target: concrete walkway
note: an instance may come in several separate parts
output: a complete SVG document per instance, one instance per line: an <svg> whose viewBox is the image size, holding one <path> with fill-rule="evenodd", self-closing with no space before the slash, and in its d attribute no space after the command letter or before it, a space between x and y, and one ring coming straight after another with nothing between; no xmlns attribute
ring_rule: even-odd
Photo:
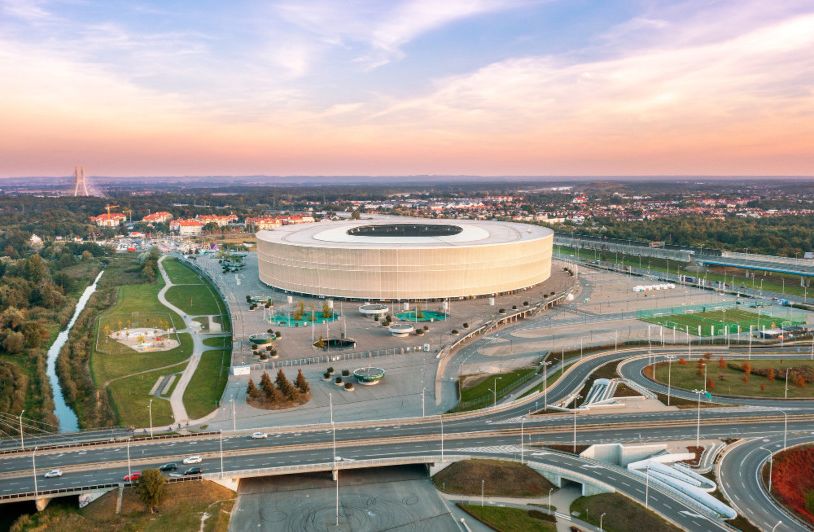
<svg viewBox="0 0 814 532"><path fill-rule="evenodd" d="M183 427L190 422L183 400L184 393L199 364L201 356L206 350L216 350L221 348L204 345L204 340L210 337L225 336L220 332L208 334L201 332L199 324L193 321L193 317L187 314L182 310L169 302L166 298L166 292L174 286L163 265L166 256L162 256L158 262L158 267L165 284L158 294L159 301L166 307L181 316L184 323L184 328L175 332L190 334L193 342L193 350L186 366L169 398L175 422Z"/></svg>

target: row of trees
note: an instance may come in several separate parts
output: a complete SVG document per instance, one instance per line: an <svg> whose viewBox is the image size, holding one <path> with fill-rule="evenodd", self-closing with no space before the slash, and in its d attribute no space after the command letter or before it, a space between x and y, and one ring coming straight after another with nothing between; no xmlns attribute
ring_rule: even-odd
<svg viewBox="0 0 814 532"><path fill-rule="evenodd" d="M250 403L268 405L272 407L281 407L304 403L310 398L310 386L300 369L294 383L289 380L282 369L279 369L274 382L268 373L264 371L261 377L259 388L250 377L247 389L247 396Z"/></svg>

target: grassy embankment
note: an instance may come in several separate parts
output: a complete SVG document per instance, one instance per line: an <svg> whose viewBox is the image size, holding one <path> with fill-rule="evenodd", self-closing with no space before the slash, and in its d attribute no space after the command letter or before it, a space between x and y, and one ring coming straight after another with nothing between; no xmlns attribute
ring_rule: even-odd
<svg viewBox="0 0 814 532"><path fill-rule="evenodd" d="M527 367L496 375L470 376L462 377L460 382L464 383L460 392L460 402L452 411L454 412L472 410L494 405L495 395L492 390L496 382L497 401L501 399L514 391L523 383L529 380L537 371L538 367Z"/></svg>
<svg viewBox="0 0 814 532"><path fill-rule="evenodd" d="M501 532L547 532L556 530L556 519L538 510L528 510L519 508L488 506L482 507L478 504L459 504L460 508L473 517L495 530Z"/></svg>
<svg viewBox="0 0 814 532"><path fill-rule="evenodd" d="M433 482L437 489L446 493L462 495L481 495L481 481L485 496L517 497L540 497L548 494L549 490L553 485L538 473L529 467L515 462L487 459L477 459L458 462L451 465L436 474L433 478Z"/></svg>
<svg viewBox="0 0 814 532"><path fill-rule="evenodd" d="M677 532L682 530L669 523L653 512L646 509L641 505L622 495L609 493L585 497L580 497L571 504L570 512L581 519L598 527L601 515L605 514L603 521L603 529L608 532L627 532L633 530L646 530L650 532Z"/></svg>
<svg viewBox="0 0 814 532"><path fill-rule="evenodd" d="M814 368L814 362L807 360L725 360L722 368L719 359L711 358L705 361L707 366L707 389L714 394L743 396L765 398L784 398L785 382L785 368ZM686 390L705 389L703 368L699 373L697 360L685 362L687 363L673 362L671 373L671 387ZM814 385L797 386L790 377L788 385L788 398L811 398L814 394ZM658 363L652 377L664 385L668 380L668 363ZM753 372L770 368L775 368L775 377L773 381L766 377ZM743 381L746 374L741 368L747 363L751 364L752 371L747 382ZM730 364L736 365L739 369L732 368Z"/></svg>
<svg viewBox="0 0 814 532"><path fill-rule="evenodd" d="M235 493L214 483L205 482L186 482L167 485L165 498L155 514L148 513L131 488L125 488L121 513L117 515L115 511L118 491L114 490L106 494L83 509L76 508L76 504L53 502L44 511L20 518L12 528L12 532L56 530L81 530L85 532L99 532L136 530L150 532L197 530L205 532L227 532L230 514L236 498Z"/></svg>

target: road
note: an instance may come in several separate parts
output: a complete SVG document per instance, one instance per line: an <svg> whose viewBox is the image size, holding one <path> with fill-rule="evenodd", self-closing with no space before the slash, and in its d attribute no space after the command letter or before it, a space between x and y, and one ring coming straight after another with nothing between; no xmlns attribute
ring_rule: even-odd
<svg viewBox="0 0 814 532"><path fill-rule="evenodd" d="M520 419L524 418L525 447L527 456L540 444L569 444L573 442L573 418L571 414L528 415L542 399L532 396L506 405L462 415L436 416L423 419L370 421L366 423L336 423L337 455L355 460L394 457L439 456L442 445L442 422L444 452L492 455L518 454L520 442ZM221 447L223 471L315 464L330 464L333 454L330 424L270 429L271 438L254 440L244 432L197 436L172 440L135 441L129 445L130 471L152 467L193 454L205 456L204 467L207 472L221 472ZM696 437L696 409L639 413L577 414L577 441L579 446L594 443L690 440ZM47 449L37 452L38 490L76 487L119 482L127 470L128 445L121 440L90 448ZM783 433L784 422L773 401L756 401L742 406L701 409L700 438L760 438ZM648 348L634 348L588 356L572 365L548 391L549 402L561 400L580 389L591 372L606 363L627 359L634 374L642 357L650 356ZM0 497L34 490L32 452L0 454ZM795 438L808 439L814 422L814 404L809 401L793 401L794 409L788 409L788 433ZM720 525L710 521L700 528L693 508L664 500L671 508L650 504L653 508L691 530L714 529ZM609 480L616 489L636 498L637 486L629 477L630 493L624 491L620 472L609 466L602 466L607 473L592 468L593 479ZM579 457L545 451L534 460L550 460L551 465L571 464L576 472L585 465ZM63 478L43 480L40 473L57 466L67 472ZM727 491L732 497L747 498L749 489L734 482ZM677 350L657 348L652 350L655 356L662 357ZM788 359L793 348L786 348L781 355ZM770 520L772 510L766 510L765 520Z"/></svg>

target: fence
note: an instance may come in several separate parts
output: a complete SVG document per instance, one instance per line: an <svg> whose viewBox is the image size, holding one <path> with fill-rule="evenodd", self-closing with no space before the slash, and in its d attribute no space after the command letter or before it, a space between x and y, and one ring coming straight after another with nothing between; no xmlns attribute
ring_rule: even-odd
<svg viewBox="0 0 814 532"><path fill-rule="evenodd" d="M395 356L409 353L424 352L430 352L424 347L430 344L423 344L419 346L414 346L387 348L360 352L329 354L306 357L295 359L271 361L263 363L258 363L252 364L252 369L259 370L271 370L283 367L287 367L338 362L350 360L354 360L369 359L390 356Z"/></svg>
<svg viewBox="0 0 814 532"><path fill-rule="evenodd" d="M644 309L636 312L636 317L640 319L658 317L714 311L733 308L740 305L734 301L728 301L724 302L693 305L689 305L673 307L668 307L653 309Z"/></svg>

